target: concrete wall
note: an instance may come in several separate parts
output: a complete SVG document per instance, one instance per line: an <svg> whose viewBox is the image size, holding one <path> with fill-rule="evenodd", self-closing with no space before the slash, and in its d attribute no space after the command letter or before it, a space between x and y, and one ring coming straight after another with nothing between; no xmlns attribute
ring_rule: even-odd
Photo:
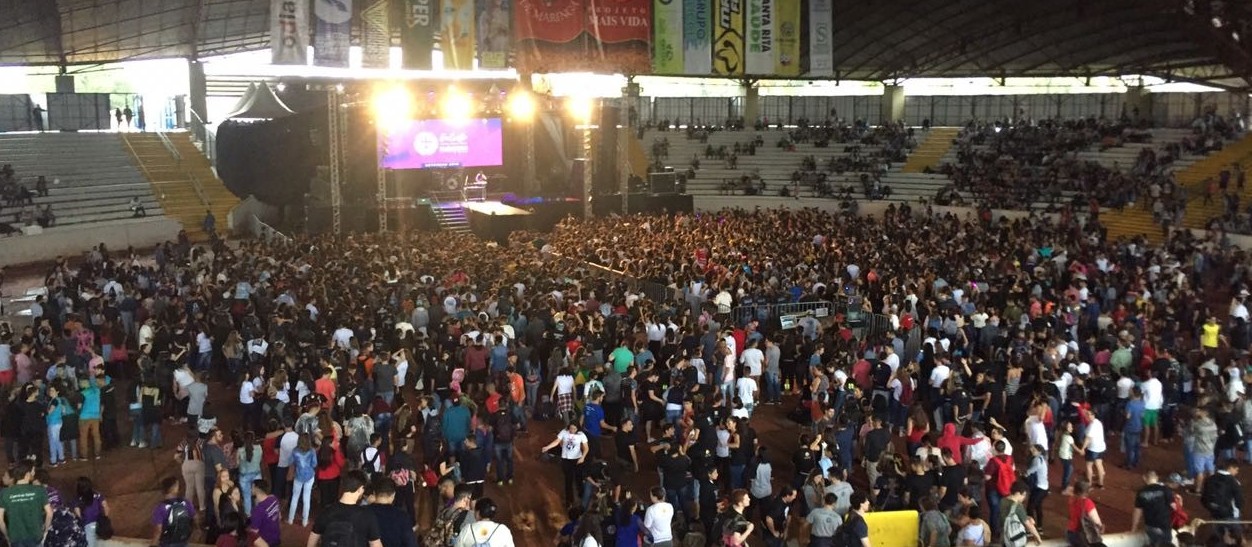
<svg viewBox="0 0 1252 547"><path fill-rule="evenodd" d="M151 218L108 222L50 228L39 234L13 236L0 238L0 265L12 266L53 260L58 256L77 256L91 250L93 246L103 243L112 251L121 251L130 246L141 249L169 240L174 241L182 225L168 216Z"/></svg>

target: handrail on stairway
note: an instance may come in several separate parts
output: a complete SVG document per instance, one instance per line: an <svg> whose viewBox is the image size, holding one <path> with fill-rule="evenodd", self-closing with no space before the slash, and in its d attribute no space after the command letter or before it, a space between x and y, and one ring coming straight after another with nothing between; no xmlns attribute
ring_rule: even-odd
<svg viewBox="0 0 1252 547"><path fill-rule="evenodd" d="M210 203L199 179L191 172L184 167L182 155L164 131L157 131L156 133L167 150L176 161L178 168L187 178L201 203L207 209L212 207Z"/></svg>

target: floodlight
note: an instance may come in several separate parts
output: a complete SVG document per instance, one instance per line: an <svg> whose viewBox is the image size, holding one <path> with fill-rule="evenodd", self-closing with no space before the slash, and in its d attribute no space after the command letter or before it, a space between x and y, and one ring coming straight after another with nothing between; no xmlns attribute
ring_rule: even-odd
<svg viewBox="0 0 1252 547"><path fill-rule="evenodd" d="M473 117L474 113L474 107L472 97L468 94L460 91L455 88L449 88L445 94L441 103L441 114L444 119L449 120L467 120Z"/></svg>
<svg viewBox="0 0 1252 547"><path fill-rule="evenodd" d="M529 121L534 117L536 109L534 98L528 92L522 91L515 91L509 95L507 102L507 112L511 119L522 121Z"/></svg>

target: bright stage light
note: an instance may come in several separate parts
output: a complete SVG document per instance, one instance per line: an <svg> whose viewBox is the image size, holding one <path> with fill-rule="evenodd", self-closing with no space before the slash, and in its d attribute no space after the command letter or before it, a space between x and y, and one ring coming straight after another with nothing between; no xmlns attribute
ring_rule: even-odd
<svg viewBox="0 0 1252 547"><path fill-rule="evenodd" d="M535 101L529 93L524 91L516 91L509 94L507 105L507 113L512 119L522 121L529 121L534 117L536 109Z"/></svg>
<svg viewBox="0 0 1252 547"><path fill-rule="evenodd" d="M407 90L399 85L378 92L373 98L372 106L375 119L383 122L388 121L403 121L412 118L414 110L413 98Z"/></svg>
<svg viewBox="0 0 1252 547"><path fill-rule="evenodd" d="M588 97L570 97L567 102L567 109L577 122L584 124L590 124L593 116L594 104L592 99Z"/></svg>
<svg viewBox="0 0 1252 547"><path fill-rule="evenodd" d="M441 114L444 119L461 121L471 119L474 114L474 106L472 97L468 94L460 91L454 88L449 88L445 94L441 103Z"/></svg>

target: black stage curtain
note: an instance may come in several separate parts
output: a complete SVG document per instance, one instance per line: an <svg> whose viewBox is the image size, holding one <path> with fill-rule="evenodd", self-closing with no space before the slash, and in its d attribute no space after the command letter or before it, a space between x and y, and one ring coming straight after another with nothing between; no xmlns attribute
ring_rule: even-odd
<svg viewBox="0 0 1252 547"><path fill-rule="evenodd" d="M225 121L219 127L217 133L218 175L235 195L242 197L252 195L264 203L279 206L302 202L322 156L312 137L316 128L316 111L272 120L255 122Z"/></svg>

